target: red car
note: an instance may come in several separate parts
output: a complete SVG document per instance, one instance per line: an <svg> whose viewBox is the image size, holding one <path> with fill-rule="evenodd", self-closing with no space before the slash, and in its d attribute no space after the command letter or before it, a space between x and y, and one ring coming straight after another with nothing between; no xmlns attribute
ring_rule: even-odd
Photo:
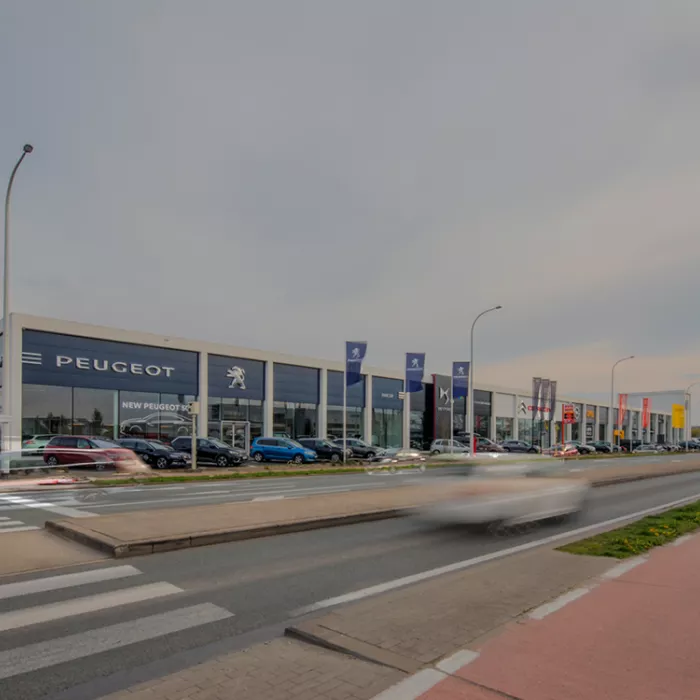
<svg viewBox="0 0 700 700"><path fill-rule="evenodd" d="M45 463L50 466L66 465L75 467L80 466L91 467L100 470L110 467L119 470L131 470L135 464L143 464L133 451L122 447L109 439L83 436L54 436L43 450L43 458Z"/></svg>

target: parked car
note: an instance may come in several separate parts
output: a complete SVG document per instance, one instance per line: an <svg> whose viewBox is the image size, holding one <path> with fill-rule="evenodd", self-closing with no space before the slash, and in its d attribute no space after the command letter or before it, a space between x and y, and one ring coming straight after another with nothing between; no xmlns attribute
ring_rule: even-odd
<svg viewBox="0 0 700 700"><path fill-rule="evenodd" d="M469 451L468 446L457 440L443 439L437 439L432 442L429 450L432 455L445 454L464 453Z"/></svg>
<svg viewBox="0 0 700 700"><path fill-rule="evenodd" d="M145 463L159 469L164 469L170 467L189 467L191 464L191 454L179 451L170 446L158 441L150 440L143 440L131 438L124 438L117 441L120 446L133 450Z"/></svg>
<svg viewBox="0 0 700 700"><path fill-rule="evenodd" d="M232 466L239 466L246 460L246 456L245 452L231 446L220 440L213 438L197 438L196 449L197 463L212 463L221 468ZM171 444L172 448L178 452L191 454L192 450L192 438L189 436L182 436L174 439Z"/></svg>
<svg viewBox="0 0 700 700"><path fill-rule="evenodd" d="M349 448L346 450L340 445L323 438L299 438L297 442L304 447L316 453L318 459L325 460L329 460L335 464L343 460L344 452L346 459L352 458L352 452Z"/></svg>
<svg viewBox="0 0 700 700"><path fill-rule="evenodd" d="M493 452L502 453L506 451L503 446L487 438L479 437L477 440L477 444L476 446L477 452Z"/></svg>
<svg viewBox="0 0 700 700"><path fill-rule="evenodd" d="M120 470L123 465L125 470L134 465L126 464L136 462L143 464L132 450L124 448L114 441L103 438L95 438L87 436L54 436L43 449L43 461L50 466L57 466L61 465L77 467L93 467L98 470L102 470L108 467Z"/></svg>
<svg viewBox="0 0 700 700"><path fill-rule="evenodd" d="M596 452L603 453L616 453L620 452L619 446L615 444L611 445L611 443L604 441L598 440L587 444L595 448Z"/></svg>
<svg viewBox="0 0 700 700"><path fill-rule="evenodd" d="M682 450L696 450L700 449L700 444L694 440L687 441L681 441L678 446Z"/></svg>
<svg viewBox="0 0 700 700"><path fill-rule="evenodd" d="M531 443L519 440L507 440L502 443L503 449L507 452L534 453L538 453L542 450L537 446L531 444Z"/></svg>
<svg viewBox="0 0 700 700"><path fill-rule="evenodd" d="M296 441L287 438L263 437L254 438L250 452L251 458L257 462L270 461L279 461L301 463L312 462L317 459L317 453Z"/></svg>
<svg viewBox="0 0 700 700"><path fill-rule="evenodd" d="M580 454L578 449L576 445L569 443L565 444L559 444L552 446L551 451L552 456L560 458L574 457Z"/></svg>
<svg viewBox="0 0 700 700"><path fill-rule="evenodd" d="M381 448L371 446L363 440L355 438L346 438L345 446L351 450L353 457L370 460L383 451ZM343 441L342 438L334 441L337 445L343 446Z"/></svg>
<svg viewBox="0 0 700 700"><path fill-rule="evenodd" d="M663 449L656 445L647 443L643 443L633 449L633 453L656 453Z"/></svg>
<svg viewBox="0 0 700 700"><path fill-rule="evenodd" d="M177 436L192 435L192 420L186 415L168 412L156 412L145 416L125 420L120 423L120 434L127 436L137 436L147 438L157 438L161 433L170 436Z"/></svg>
<svg viewBox="0 0 700 700"><path fill-rule="evenodd" d="M51 440L55 436L50 434L42 434L38 435L34 435L23 440L22 445L22 453L27 456L36 455L41 455L45 447Z"/></svg>

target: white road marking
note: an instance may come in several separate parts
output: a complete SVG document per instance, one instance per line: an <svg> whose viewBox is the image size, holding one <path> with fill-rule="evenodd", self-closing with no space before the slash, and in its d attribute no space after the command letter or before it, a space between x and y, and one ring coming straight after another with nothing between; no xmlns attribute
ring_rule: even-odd
<svg viewBox="0 0 700 700"><path fill-rule="evenodd" d="M475 660L479 657L480 653L469 650L461 650L444 659L436 665L437 669L448 674L452 674Z"/></svg>
<svg viewBox="0 0 700 700"><path fill-rule="evenodd" d="M103 610L171 595L182 592L182 589L165 582L158 582L84 597L75 599L17 610L0 614L0 632L11 630L92 612Z"/></svg>
<svg viewBox="0 0 700 700"><path fill-rule="evenodd" d="M21 525L17 527L0 530L0 534L7 534L15 532L29 531L42 529L38 526Z"/></svg>
<svg viewBox="0 0 700 700"><path fill-rule="evenodd" d="M3 522L0 522L0 528L4 528L14 526L21 526L25 524L21 521L17 521L5 520L3 518Z"/></svg>
<svg viewBox="0 0 700 700"><path fill-rule="evenodd" d="M422 670L375 696L372 700L415 700L433 687L438 683L446 678L443 673L432 668Z"/></svg>
<svg viewBox="0 0 700 700"><path fill-rule="evenodd" d="M552 613L559 610L569 603L574 601L582 597L590 591L591 587L582 587L568 592L549 602L537 608L529 613L530 619L540 620Z"/></svg>
<svg viewBox="0 0 700 700"><path fill-rule="evenodd" d="M0 679L6 678L67 662L84 659L92 655L109 651L140 642L155 639L159 637L232 617L232 613L213 604L205 603L93 630L22 647L16 647L0 653Z"/></svg>
<svg viewBox="0 0 700 700"><path fill-rule="evenodd" d="M252 499L253 502L260 502L269 501L282 500L286 498L284 495L272 495L270 496L260 496Z"/></svg>
<svg viewBox="0 0 700 700"><path fill-rule="evenodd" d="M36 508L49 511L61 515L68 517L88 517L97 515L88 511L75 509L67 507L60 506L51 502L42 501L40 502L26 497L5 495L0 497L0 501L5 501L14 505L20 505L26 508Z"/></svg>
<svg viewBox="0 0 700 700"><path fill-rule="evenodd" d="M546 545L620 523L632 521L641 517L700 500L700 492L688 497L639 511L564 532L522 544L412 575L396 579L328 599L322 600L292 612L292 616L300 616L319 610L359 600L446 574L467 569L480 564Z"/></svg>
<svg viewBox="0 0 700 700"><path fill-rule="evenodd" d="M647 560L648 556L639 556L628 560L614 566L599 577L604 580L614 579L619 577L643 563Z"/></svg>
<svg viewBox="0 0 700 700"><path fill-rule="evenodd" d="M124 578L141 574L141 570L129 565L124 565L97 569L76 573L39 578L18 582L0 585L0 600L15 597L56 590L99 582Z"/></svg>

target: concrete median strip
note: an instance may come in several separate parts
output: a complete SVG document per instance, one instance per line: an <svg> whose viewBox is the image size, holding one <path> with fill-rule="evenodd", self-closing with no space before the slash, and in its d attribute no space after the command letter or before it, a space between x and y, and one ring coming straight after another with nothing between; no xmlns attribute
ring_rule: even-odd
<svg viewBox="0 0 700 700"><path fill-rule="evenodd" d="M360 490L273 501L259 501L233 504L229 503L168 509L166 518L160 509L86 518L70 518L46 522L46 528L51 532L92 547L115 557L124 557L338 526L401 517L416 507L444 497L446 493L455 495L453 480L448 487L437 482L375 490ZM684 465L646 465L634 469L614 467L607 469L597 469L590 474L592 486L599 486L700 470L700 460ZM478 480L464 480L465 494L479 488ZM533 482L526 478L522 483L525 487Z"/></svg>

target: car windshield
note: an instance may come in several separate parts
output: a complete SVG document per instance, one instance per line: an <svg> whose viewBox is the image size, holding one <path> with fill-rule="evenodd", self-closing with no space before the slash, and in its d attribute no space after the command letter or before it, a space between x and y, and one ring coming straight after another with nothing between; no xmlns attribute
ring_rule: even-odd
<svg viewBox="0 0 700 700"><path fill-rule="evenodd" d="M224 442L218 439L213 438L209 438L209 442L218 447L222 448L231 449L232 447L231 445Z"/></svg>
<svg viewBox="0 0 700 700"><path fill-rule="evenodd" d="M307 449L305 446L295 440L288 439L287 442L290 445L298 448Z"/></svg>

